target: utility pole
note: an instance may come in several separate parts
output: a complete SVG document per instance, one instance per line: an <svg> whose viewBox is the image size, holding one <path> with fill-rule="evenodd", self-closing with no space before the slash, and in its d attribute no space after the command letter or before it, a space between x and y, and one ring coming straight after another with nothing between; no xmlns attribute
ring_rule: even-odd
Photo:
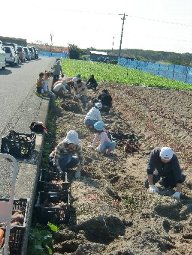
<svg viewBox="0 0 192 255"><path fill-rule="evenodd" d="M114 41L115 37L113 35L112 47L112 51L113 53L114 45Z"/></svg>
<svg viewBox="0 0 192 255"><path fill-rule="evenodd" d="M50 38L51 42L50 47L51 57L52 55L52 51L53 39L53 35L54 34L50 33Z"/></svg>
<svg viewBox="0 0 192 255"><path fill-rule="evenodd" d="M122 19L122 23L121 36L120 40L119 53L118 57L120 58L121 54L121 48L123 35L124 25L125 19L126 21L126 16L129 16L127 15L124 13L125 14L120 14L118 15L122 15L124 16L120 19Z"/></svg>

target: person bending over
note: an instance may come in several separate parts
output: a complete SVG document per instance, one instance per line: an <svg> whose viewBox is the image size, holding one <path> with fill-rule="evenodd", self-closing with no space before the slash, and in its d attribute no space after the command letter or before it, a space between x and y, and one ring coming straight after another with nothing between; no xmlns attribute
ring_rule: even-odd
<svg viewBox="0 0 192 255"><path fill-rule="evenodd" d="M182 172L178 159L176 155L170 147L165 147L159 148L157 147L152 150L150 154L149 161L147 167L147 174L148 178L145 182L145 187L148 188L150 193L157 193L159 192L158 187L154 186L158 182L165 188L174 188L176 189L174 195L173 193L173 198L180 199L181 194L182 190L182 184L185 180L185 176Z"/></svg>

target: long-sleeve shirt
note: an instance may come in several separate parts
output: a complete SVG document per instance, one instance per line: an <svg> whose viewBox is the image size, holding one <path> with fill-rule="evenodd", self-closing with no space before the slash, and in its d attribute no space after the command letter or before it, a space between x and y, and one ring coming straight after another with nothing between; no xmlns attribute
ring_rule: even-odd
<svg viewBox="0 0 192 255"><path fill-rule="evenodd" d="M90 83L93 84L93 83L97 83L96 79L94 78L89 78L87 82L86 81L86 85Z"/></svg>
<svg viewBox="0 0 192 255"><path fill-rule="evenodd" d="M111 107L112 105L112 99L111 95L106 93L103 93L99 95L98 98L100 100L101 100L102 105L105 106Z"/></svg>
<svg viewBox="0 0 192 255"><path fill-rule="evenodd" d="M77 89L77 81L81 78L77 77L73 77L72 80L72 81L74 84L74 88Z"/></svg>
<svg viewBox="0 0 192 255"><path fill-rule="evenodd" d="M62 82L57 82L55 86L53 88L53 92L59 92L60 89L64 89L62 90L67 92L68 91L66 87L67 84L66 81L60 81Z"/></svg>
<svg viewBox="0 0 192 255"><path fill-rule="evenodd" d="M182 179L182 171L177 157L174 153L172 159L169 161L171 162L163 163L161 160L160 156L159 156L161 148L156 148L151 152L147 168L147 174L151 175L156 170L157 170L160 176L163 177L169 176L172 175L176 182L176 183L180 183Z"/></svg>
<svg viewBox="0 0 192 255"><path fill-rule="evenodd" d="M78 157L80 162L81 167L83 164L83 160L84 160L82 152L82 149L80 145L76 145L75 149L72 151L68 149L68 145L66 143L62 142L60 142L55 149L54 157L55 159L55 163L58 170L61 170L59 164L59 160L63 155L71 153L69 154L77 154Z"/></svg>
<svg viewBox="0 0 192 255"><path fill-rule="evenodd" d="M60 75L61 72L62 74L62 69L60 61L59 60L53 65L52 69L53 71L53 75Z"/></svg>
<svg viewBox="0 0 192 255"><path fill-rule="evenodd" d="M81 83L80 87L78 83L76 90L76 93L80 95L85 95L86 97L87 93L87 88L84 82L81 82Z"/></svg>
<svg viewBox="0 0 192 255"><path fill-rule="evenodd" d="M111 142L111 141L106 132L107 131L104 131L100 133L96 133L93 140L92 145L94 148L96 144L99 140L100 143L100 147L101 146L105 143L103 142Z"/></svg>
<svg viewBox="0 0 192 255"><path fill-rule="evenodd" d="M102 120L101 114L99 110L100 109L95 108L97 107L92 107L87 114L85 118L86 121L87 119L99 121Z"/></svg>
<svg viewBox="0 0 192 255"><path fill-rule="evenodd" d="M36 82L36 87L39 88L43 87L43 82L44 82L43 78L38 78Z"/></svg>

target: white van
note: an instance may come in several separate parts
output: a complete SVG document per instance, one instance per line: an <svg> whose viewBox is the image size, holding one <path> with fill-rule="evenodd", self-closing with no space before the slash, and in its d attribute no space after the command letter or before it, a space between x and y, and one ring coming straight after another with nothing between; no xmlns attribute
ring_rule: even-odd
<svg viewBox="0 0 192 255"><path fill-rule="evenodd" d="M6 55L3 49L2 42L1 40L0 42L0 69L5 69L6 63Z"/></svg>

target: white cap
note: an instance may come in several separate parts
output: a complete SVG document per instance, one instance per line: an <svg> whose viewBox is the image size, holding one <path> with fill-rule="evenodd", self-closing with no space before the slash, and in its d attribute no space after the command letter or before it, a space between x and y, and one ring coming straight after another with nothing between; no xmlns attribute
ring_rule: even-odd
<svg viewBox="0 0 192 255"><path fill-rule="evenodd" d="M100 102L96 102L98 103L95 103L96 108L101 109L102 107L102 103Z"/></svg>
<svg viewBox="0 0 192 255"><path fill-rule="evenodd" d="M170 147L162 147L160 151L160 155L161 159L166 160L170 160L173 156L174 152L173 151Z"/></svg>
<svg viewBox="0 0 192 255"><path fill-rule="evenodd" d="M78 137L78 133L74 130L69 130L71 131L67 132L67 136L66 137L63 141L63 142L68 144L72 143L76 145L79 145L80 143L80 141Z"/></svg>

